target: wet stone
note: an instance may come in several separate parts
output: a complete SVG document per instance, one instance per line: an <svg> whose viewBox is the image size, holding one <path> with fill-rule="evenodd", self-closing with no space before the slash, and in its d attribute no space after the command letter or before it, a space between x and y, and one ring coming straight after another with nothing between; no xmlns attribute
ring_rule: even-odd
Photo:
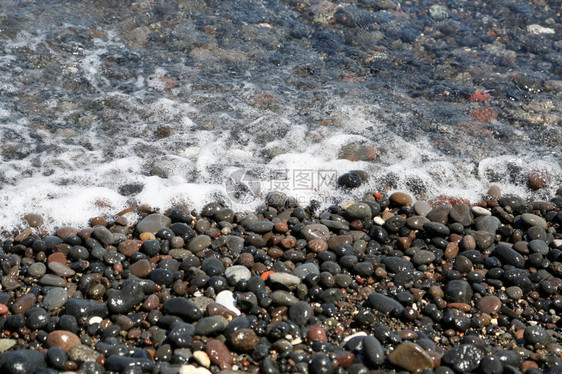
<svg viewBox="0 0 562 374"><path fill-rule="evenodd" d="M496 247L495 252L496 256L503 262L501 263L512 265L518 268L524 268L525 264L525 260L523 256L513 249L505 245L501 244Z"/></svg>
<svg viewBox="0 0 562 374"><path fill-rule="evenodd" d="M190 240L188 244L188 250L195 254L207 248L212 245L211 244L212 242L210 237L206 235L200 235Z"/></svg>
<svg viewBox="0 0 562 374"><path fill-rule="evenodd" d="M129 269L132 274L140 278L145 278L149 276L152 270L152 266L150 262L146 259L142 259L130 265Z"/></svg>
<svg viewBox="0 0 562 374"><path fill-rule="evenodd" d="M466 227L471 225L472 221L472 217L470 207L465 204L458 204L452 208L449 214L452 220L461 224Z"/></svg>
<svg viewBox="0 0 562 374"><path fill-rule="evenodd" d="M110 294L107 300L108 309L113 313L122 314L126 314L130 312L144 299L145 295L142 286L138 284L131 283L129 287L125 287L121 290L114 292Z"/></svg>
<svg viewBox="0 0 562 374"><path fill-rule="evenodd" d="M218 366L222 369L232 369L233 361L232 355L226 346L221 341L212 339L206 345L205 350L209 357L212 363Z"/></svg>
<svg viewBox="0 0 562 374"><path fill-rule="evenodd" d="M546 345L550 343L551 339L549 335L546 330L542 327L537 325L538 326L528 326L525 328L523 337L526 344L532 345L537 344Z"/></svg>
<svg viewBox="0 0 562 374"><path fill-rule="evenodd" d="M479 349L472 345L466 344L462 344L452 348L445 352L441 360L444 364L452 368L457 372L462 373L471 372L477 369L482 358L482 354Z"/></svg>
<svg viewBox="0 0 562 374"><path fill-rule="evenodd" d="M482 250L489 248L493 243L495 239L495 235L489 232L481 230L476 231L472 230L467 230L467 234L473 237L475 242L476 246L477 249Z"/></svg>
<svg viewBox="0 0 562 374"><path fill-rule="evenodd" d="M47 269L45 265L44 264L39 262L34 262L28 269L28 274L33 277L38 278L45 274Z"/></svg>
<svg viewBox="0 0 562 374"><path fill-rule="evenodd" d="M348 216L349 216L351 220L359 220L370 219L372 214L371 208L367 204L363 203L355 203L348 207L347 206L346 212Z"/></svg>
<svg viewBox="0 0 562 374"><path fill-rule="evenodd" d="M203 318L199 320L195 328L195 335L208 336L216 335L224 330L228 324L228 321L222 316L218 315L216 316L212 316Z"/></svg>
<svg viewBox="0 0 562 374"><path fill-rule="evenodd" d="M451 302L466 303L470 303L473 293L472 289L470 285L467 281L463 280L452 280L447 283L445 290L445 296L447 300Z"/></svg>
<svg viewBox="0 0 562 374"><path fill-rule="evenodd" d="M403 258L395 257L385 257L382 261L382 262L386 267L389 272L396 273L407 270L414 270L414 268L413 264L409 261Z"/></svg>
<svg viewBox="0 0 562 374"><path fill-rule="evenodd" d="M313 310L309 303L303 301L299 301L290 306L289 311L289 318L299 326L305 326L307 322L313 315Z"/></svg>
<svg viewBox="0 0 562 374"><path fill-rule="evenodd" d="M330 233L329 229L325 225L319 224L311 224L305 226L301 231L301 233L308 242L314 239L319 239L328 240L330 237Z"/></svg>
<svg viewBox="0 0 562 374"><path fill-rule="evenodd" d="M183 319L184 321L191 322L199 320L201 316L201 310L191 301L184 298L177 297L173 297L165 301L162 306L162 313L164 314L177 316Z"/></svg>
<svg viewBox="0 0 562 374"><path fill-rule="evenodd" d="M97 240L105 246L112 244L113 244L114 240L114 234L105 227L100 225L98 225L94 227L94 228L91 235L93 238Z"/></svg>
<svg viewBox="0 0 562 374"><path fill-rule="evenodd" d="M423 250L416 252L412 258L412 262L417 266L432 263L436 258L435 254L433 252L426 250Z"/></svg>
<svg viewBox="0 0 562 374"><path fill-rule="evenodd" d="M65 308L66 314L72 315L78 320L84 317L89 318L95 316L106 317L108 313L108 309L106 304L102 302L95 301L82 299L71 298L65 303Z"/></svg>
<svg viewBox="0 0 562 374"><path fill-rule="evenodd" d="M392 194L391 194L389 198L391 202L392 202L397 205L402 206L407 206L411 204L412 200L411 196L405 193L401 192L396 192Z"/></svg>
<svg viewBox="0 0 562 374"><path fill-rule="evenodd" d="M8 354L2 367L5 372L9 374L26 374L33 373L40 367L45 366L45 358L42 352L29 349L22 349Z"/></svg>
<svg viewBox="0 0 562 374"><path fill-rule="evenodd" d="M493 216L485 216L475 220L475 226L477 230L480 230L489 232L495 234L501 222L500 221L497 217Z"/></svg>
<svg viewBox="0 0 562 374"><path fill-rule="evenodd" d="M379 340L372 336L366 336L362 341L363 351L366 358L369 363L374 367L380 365L384 362L385 358L384 350Z"/></svg>
<svg viewBox="0 0 562 374"><path fill-rule="evenodd" d="M450 230L448 227L441 223L437 222L430 222L423 225L423 229L431 235L439 236L444 237L448 236L450 234Z"/></svg>
<svg viewBox="0 0 562 374"><path fill-rule="evenodd" d="M274 227L274 223L269 221L260 221L258 222L252 223L248 228L249 231L252 231L256 233L261 234L272 231Z"/></svg>
<svg viewBox="0 0 562 374"><path fill-rule="evenodd" d="M105 361L105 368L110 371L120 372L124 372L128 368L133 368L131 367L139 368L143 372L149 372L153 370L154 364L152 360L147 358L128 357L124 356L116 355L112 355Z"/></svg>
<svg viewBox="0 0 562 374"><path fill-rule="evenodd" d="M49 311L55 310L60 307L64 306L68 299L68 292L63 288L58 287L54 287L48 291L43 300L43 306Z"/></svg>
<svg viewBox="0 0 562 374"><path fill-rule="evenodd" d="M548 227L547 223L545 219L536 215L529 213L525 213L521 215L521 219L527 224L530 226L538 226L546 230Z"/></svg>
<svg viewBox="0 0 562 374"><path fill-rule="evenodd" d="M272 283L272 284L276 283L284 286L290 289L294 288L299 284L301 283L301 279L298 276L290 274L284 273L274 273L269 276L268 281Z"/></svg>
<svg viewBox="0 0 562 374"><path fill-rule="evenodd" d="M489 314L494 314L498 313L501 308L502 303L500 299L495 296L491 295L489 296L485 296L478 301L477 306L477 307L481 312Z"/></svg>
<svg viewBox="0 0 562 374"><path fill-rule="evenodd" d="M230 335L229 342L235 351L240 352L247 352L253 350L257 346L258 342L258 337L252 328L241 328Z"/></svg>
<svg viewBox="0 0 562 374"><path fill-rule="evenodd" d="M320 274L320 271L317 265L313 263L306 263L296 267L293 271L293 275L295 275L300 278L298 279L303 279L309 274Z"/></svg>
<svg viewBox="0 0 562 374"><path fill-rule="evenodd" d="M45 274L39 279L39 283L42 285L47 286L60 287L64 287L68 284L67 283L62 277L52 274Z"/></svg>
<svg viewBox="0 0 562 374"><path fill-rule="evenodd" d="M251 274L250 270L246 267L241 265L235 265L226 269L224 275L230 283L235 285L242 280L247 281L251 278Z"/></svg>
<svg viewBox="0 0 562 374"><path fill-rule="evenodd" d="M309 374L332 374L334 371L331 360L330 360L329 356L323 353L316 353L313 357L309 365L308 370Z"/></svg>
<svg viewBox="0 0 562 374"><path fill-rule="evenodd" d="M432 357L421 347L417 344L409 342L404 342L395 348L388 356L388 360L393 364L401 368L412 372L418 370L428 369L431 370L435 366Z"/></svg>
<svg viewBox="0 0 562 374"><path fill-rule="evenodd" d="M412 229L417 230L423 230L423 225L430 222L430 220L425 217L421 216L413 216L406 219L406 225Z"/></svg>
<svg viewBox="0 0 562 374"><path fill-rule="evenodd" d="M169 227L171 226L171 218L167 217L160 214L151 214L139 221L137 225L137 231L141 233L147 232L155 234L162 228Z"/></svg>
<svg viewBox="0 0 562 374"><path fill-rule="evenodd" d="M383 313L391 313L399 315L404 311L404 307L399 302L392 298L378 293L372 293L368 299L371 306L375 309Z"/></svg>
<svg viewBox="0 0 562 374"><path fill-rule="evenodd" d="M271 297L273 301L273 304L283 306L291 306L299 301L299 299L292 294L284 291L278 290L273 292L272 291Z"/></svg>
<svg viewBox="0 0 562 374"><path fill-rule="evenodd" d="M48 268L56 274L62 277L69 277L74 275L75 273L76 272L66 265L62 264L58 262L51 262L48 264Z"/></svg>
<svg viewBox="0 0 562 374"><path fill-rule="evenodd" d="M67 331L61 330L56 330L49 333L47 337L46 343L48 347L58 347L62 349L66 352L73 346L81 344L80 338L77 335Z"/></svg>

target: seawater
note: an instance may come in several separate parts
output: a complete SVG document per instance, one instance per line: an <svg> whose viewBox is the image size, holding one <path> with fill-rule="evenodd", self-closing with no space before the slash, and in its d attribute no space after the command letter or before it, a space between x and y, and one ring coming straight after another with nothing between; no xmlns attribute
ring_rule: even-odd
<svg viewBox="0 0 562 374"><path fill-rule="evenodd" d="M506 193L547 200L561 183L560 70L555 66L560 52L560 18L549 11L549 1L509 6L501 2L489 5L445 1L440 9L431 1L353 1L346 3L323 1L133 1L122 4L112 1L7 1L0 6L0 228L7 230L22 228L24 213L41 213L47 230L64 225L84 226L90 216L110 216L131 206L146 204L163 211L174 206L198 210L206 203L219 200L239 211L254 209L271 189L283 191L305 205L316 199L324 206L361 198L367 192L406 191L419 200L443 195L463 197L474 202L494 183ZM350 170L364 171L369 177L360 188L346 192L336 187L337 178ZM547 187L534 191L527 186L527 173L537 171L547 176ZM544 29L529 28L527 18Z"/></svg>

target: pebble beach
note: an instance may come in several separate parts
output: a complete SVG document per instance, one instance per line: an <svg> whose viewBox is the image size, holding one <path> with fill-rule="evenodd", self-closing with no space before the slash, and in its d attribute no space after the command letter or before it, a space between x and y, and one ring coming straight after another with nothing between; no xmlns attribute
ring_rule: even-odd
<svg viewBox="0 0 562 374"><path fill-rule="evenodd" d="M176 208L160 213L141 206L141 220L132 224L122 215L92 218L88 227L60 227L55 233L37 234L42 218L34 213L25 216L30 228L2 241L0 311L0 365L4 374L75 372L80 373L376 373L397 372L430 373L557 373L561 372L562 246L562 195L547 201L528 202L514 195L503 195L496 185L475 205L468 205L460 199L443 197L433 201L415 201L407 193L368 194L361 200L320 210L298 206L284 193L272 193L252 212L240 213L218 203L209 203L199 212L186 212Z"/></svg>

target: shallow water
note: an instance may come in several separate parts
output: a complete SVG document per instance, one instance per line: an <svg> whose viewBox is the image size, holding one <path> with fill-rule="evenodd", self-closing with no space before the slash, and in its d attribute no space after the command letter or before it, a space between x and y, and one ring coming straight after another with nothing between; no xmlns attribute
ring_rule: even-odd
<svg viewBox="0 0 562 374"><path fill-rule="evenodd" d="M122 5L94 0L76 2L54 1L2 1L0 11L0 228L11 229L20 226L24 213L37 212L45 217L47 229L66 224L82 226L90 216L114 214L132 205L146 204L163 210L176 205L199 210L205 202L221 200L237 209L249 209L261 202L268 189L282 190L306 205L312 198L326 204L361 197L365 192L403 190L421 199L450 194L475 201L494 183L505 192L541 199L551 198L562 181L561 24L555 1L444 2L441 9L429 1L360 0L342 4L326 1L225 1L135 1ZM349 170L365 170L370 178L359 189L348 192L336 189L336 178ZM528 173L543 173L547 186L535 191L528 187Z"/></svg>

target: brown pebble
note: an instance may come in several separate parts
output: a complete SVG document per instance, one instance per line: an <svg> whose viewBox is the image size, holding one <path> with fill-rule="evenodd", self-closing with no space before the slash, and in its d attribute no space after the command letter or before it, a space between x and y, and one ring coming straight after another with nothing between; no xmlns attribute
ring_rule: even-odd
<svg viewBox="0 0 562 374"><path fill-rule="evenodd" d="M461 246L463 250L474 250L476 247L476 242L473 236L471 235L468 235L464 236L461 242Z"/></svg>
<svg viewBox="0 0 562 374"><path fill-rule="evenodd" d="M213 302L212 302L207 305L206 309L209 316L214 316L219 315L224 317L228 320L230 321L231 320L237 316L235 313L224 306L220 304Z"/></svg>
<svg viewBox="0 0 562 374"><path fill-rule="evenodd" d="M144 232L139 235L140 240L144 242L145 241L149 240L156 239L156 238L154 234L149 232Z"/></svg>
<svg viewBox="0 0 562 374"><path fill-rule="evenodd" d="M496 314L500 311L502 303L500 299L495 296L491 295L489 296L485 296L480 299L477 303L477 307L481 312L489 314Z"/></svg>
<svg viewBox="0 0 562 374"><path fill-rule="evenodd" d="M73 346L81 344L80 338L75 334L71 332L64 330L55 330L47 335L46 343L48 347L58 347L62 349L66 352Z"/></svg>
<svg viewBox="0 0 562 374"><path fill-rule="evenodd" d="M233 349L238 352L247 352L253 350L257 346L258 342L258 338L256 334L253 329L249 328L243 328L234 332L230 337L229 341Z"/></svg>
<svg viewBox="0 0 562 374"><path fill-rule="evenodd" d="M36 301L36 297L34 293L29 293L24 295L23 295L16 300L14 302L11 307L11 310L13 314L25 314L25 312L33 306Z"/></svg>
<svg viewBox="0 0 562 374"><path fill-rule="evenodd" d="M351 366L354 362L355 358L355 356L353 353L349 352L342 351L342 352L337 353L336 360L337 361L339 366L343 368L347 368Z"/></svg>
<svg viewBox="0 0 562 374"><path fill-rule="evenodd" d="M151 311L159 307L160 306L160 302L159 297L155 294L150 294L144 301L142 305L142 308L147 311Z"/></svg>
<svg viewBox="0 0 562 374"><path fill-rule="evenodd" d="M280 233L285 233L290 230L286 222L284 221L277 221L274 226L274 230Z"/></svg>
<svg viewBox="0 0 562 374"><path fill-rule="evenodd" d="M552 178L547 172L539 170L534 170L527 173L527 180L529 188L536 190L541 189L547 186L552 182Z"/></svg>
<svg viewBox="0 0 562 374"><path fill-rule="evenodd" d="M405 193L401 192L396 192L392 194L391 194L389 198L391 202L395 203L397 205L402 206L406 206L411 204L412 202L412 197L409 195Z"/></svg>
<svg viewBox="0 0 562 374"><path fill-rule="evenodd" d="M500 187L496 185L491 185L488 191L488 195L491 197L496 200L499 199L501 192L501 191Z"/></svg>
<svg viewBox="0 0 562 374"><path fill-rule="evenodd" d="M78 231L78 230L72 227L64 226L65 227L61 227L56 230L56 234L59 238L64 239L69 236L76 235L77 235Z"/></svg>
<svg viewBox="0 0 562 374"><path fill-rule="evenodd" d="M350 246L353 242L353 238L351 236L347 235L337 235L339 236L332 237L327 241L328 247L331 251L335 249L341 245L346 244L350 244Z"/></svg>
<svg viewBox="0 0 562 374"><path fill-rule="evenodd" d="M287 237L281 240L281 246L287 249L293 248L296 244L296 238L292 236L287 236Z"/></svg>
<svg viewBox="0 0 562 374"><path fill-rule="evenodd" d="M444 293L443 289L440 286L434 285L429 287L429 294L434 298L442 298L444 297Z"/></svg>
<svg viewBox="0 0 562 374"><path fill-rule="evenodd" d="M252 267L254 263L254 259L252 254L248 253L241 253L238 259L238 263L243 266L247 266L245 267L250 268Z"/></svg>
<svg viewBox="0 0 562 374"><path fill-rule="evenodd" d="M96 217L95 217L90 220L90 225L93 227L97 226L95 225L100 225L106 227L107 225L107 221L102 217L98 217L100 216Z"/></svg>
<svg viewBox="0 0 562 374"><path fill-rule="evenodd" d="M447 307L453 309L461 310L464 312L468 312L471 310L471 306L469 304L463 303L449 303L448 302Z"/></svg>
<svg viewBox="0 0 562 374"><path fill-rule="evenodd" d="M64 253L60 252L55 252L48 256L47 261L49 265L52 262L57 262L61 264L65 265L67 261L67 259Z"/></svg>
<svg viewBox="0 0 562 374"><path fill-rule="evenodd" d="M457 243L453 242L449 242L446 247L445 251L444 252L444 257L447 259L452 259L456 257L459 251L459 247L458 247Z"/></svg>
<svg viewBox="0 0 562 374"><path fill-rule="evenodd" d="M409 342L404 342L398 346L387 356L389 361L393 364L404 369L412 372L414 371L427 369L432 370L434 367L434 360L422 347L415 343Z"/></svg>
<svg viewBox="0 0 562 374"><path fill-rule="evenodd" d="M130 265L129 268L130 272L134 275L140 278L144 278L148 276L152 271L152 267L151 263L147 260L146 259L142 259Z"/></svg>
<svg viewBox="0 0 562 374"><path fill-rule="evenodd" d="M130 240L125 240L118 244L118 252L128 257L132 256L133 254L134 253L138 251L142 245L142 241L129 239Z"/></svg>
<svg viewBox="0 0 562 374"><path fill-rule="evenodd" d="M320 253L325 251L328 250L328 245L326 241L322 239L313 239L308 242L308 246L312 252L316 253Z"/></svg>
<svg viewBox="0 0 562 374"><path fill-rule="evenodd" d="M280 248L274 247L273 247L269 249L267 253L270 257L276 260L282 257L284 252Z"/></svg>
<svg viewBox="0 0 562 374"><path fill-rule="evenodd" d="M44 224L42 223L44 222L42 216L38 214L33 213L29 213L24 216L24 218L30 227L35 228L39 227Z"/></svg>
<svg viewBox="0 0 562 374"><path fill-rule="evenodd" d="M31 235L33 231L32 230L31 228L28 228L16 236L14 239L15 242L20 242Z"/></svg>
<svg viewBox="0 0 562 374"><path fill-rule="evenodd" d="M327 342L327 335L325 329L320 325L314 325L309 327L308 339L311 341L326 342Z"/></svg>
<svg viewBox="0 0 562 374"><path fill-rule="evenodd" d="M415 340L418 338L418 334L415 331L406 329L407 330L401 330L399 331L399 335L402 339L403 340Z"/></svg>
<svg viewBox="0 0 562 374"><path fill-rule="evenodd" d="M209 357L212 363L218 366L222 369L232 369L233 362L233 358L231 353L225 345L219 340L213 339L207 342L205 350Z"/></svg>

